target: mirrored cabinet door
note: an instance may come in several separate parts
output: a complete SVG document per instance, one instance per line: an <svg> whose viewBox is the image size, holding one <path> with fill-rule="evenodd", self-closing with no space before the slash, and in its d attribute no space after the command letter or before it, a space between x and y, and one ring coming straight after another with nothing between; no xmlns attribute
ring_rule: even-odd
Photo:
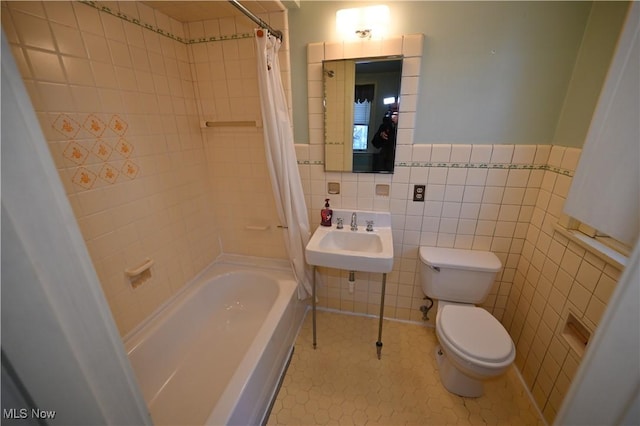
<svg viewBox="0 0 640 426"><path fill-rule="evenodd" d="M341 60L323 61L325 164L325 171L346 171L372 173L392 173L395 155L402 69L402 56L393 57L346 59Z"/></svg>

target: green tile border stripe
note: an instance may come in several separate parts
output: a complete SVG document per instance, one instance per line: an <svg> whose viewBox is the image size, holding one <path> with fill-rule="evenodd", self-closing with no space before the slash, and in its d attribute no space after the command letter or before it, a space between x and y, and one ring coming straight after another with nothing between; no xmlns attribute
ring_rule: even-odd
<svg viewBox="0 0 640 426"><path fill-rule="evenodd" d="M560 168L548 165L523 164L503 163L459 163L437 162L399 162L394 165L397 167L427 167L450 168L484 169L526 170L547 170L559 174L572 177L574 172L570 170Z"/></svg>
<svg viewBox="0 0 640 426"><path fill-rule="evenodd" d="M77 0L81 3L94 8L100 12L107 13L130 23L137 25L144 29L148 30L181 43L189 45L190 44L204 43L220 41L235 40L254 37L253 33L244 33L228 35L214 36L188 39L175 35L156 26L143 22L137 18L133 18L119 11L112 10L110 7L103 5L96 1L92 0Z"/></svg>
<svg viewBox="0 0 640 426"><path fill-rule="evenodd" d="M544 166L543 166L545 171L546 170L551 171L555 173L570 177L574 176L575 171L561 168L553 166L546 165Z"/></svg>
<svg viewBox="0 0 640 426"><path fill-rule="evenodd" d="M522 164L500 163L456 163L434 162L397 162L394 167L428 167L437 168L466 169L491 169L514 170L541 170L550 171L564 176L573 177L574 171L553 166L547 165ZM315 161L303 160L299 160L296 164L303 165L324 165L324 161L320 160Z"/></svg>

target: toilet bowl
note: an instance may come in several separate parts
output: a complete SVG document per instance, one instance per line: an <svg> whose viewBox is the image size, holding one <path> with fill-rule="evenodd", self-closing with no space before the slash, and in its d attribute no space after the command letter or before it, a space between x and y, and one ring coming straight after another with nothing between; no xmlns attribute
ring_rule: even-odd
<svg viewBox="0 0 640 426"><path fill-rule="evenodd" d="M438 306L436 318L436 334L440 344L436 351L439 373L443 384L447 390L458 395L468 397L480 397L483 393L483 381L503 374L515 360L515 347L508 333L501 323L486 310L474 305L485 300L495 279L496 274L502 266L498 258L492 252L426 247L420 247L420 272L423 291L428 296L438 300Z"/></svg>
<svg viewBox="0 0 640 426"><path fill-rule="evenodd" d="M475 306L441 301L439 303L436 320L436 334L440 343L439 353L437 355L440 376L444 386L451 392L466 397L480 397L483 393L483 381L499 376L505 372L513 362L515 358L515 348L509 335L497 319L484 309Z"/></svg>

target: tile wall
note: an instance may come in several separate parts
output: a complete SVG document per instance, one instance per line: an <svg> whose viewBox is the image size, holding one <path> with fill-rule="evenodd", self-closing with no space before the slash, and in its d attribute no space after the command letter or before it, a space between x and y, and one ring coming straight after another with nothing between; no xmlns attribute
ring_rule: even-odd
<svg viewBox="0 0 640 426"><path fill-rule="evenodd" d="M418 267L418 248L423 245L495 251L504 265L485 304L498 318L502 318L540 188L551 149L550 145L483 145L418 144L398 146L397 164L394 175L374 174L326 173L313 157L303 157L315 153L313 145L298 148L299 155L307 161L301 165L303 183L310 197L310 215L312 224L316 224L324 197L331 197L333 206L337 208L372 210L387 210L392 213L395 257L394 271L388 276L385 313L390 316L408 320L421 320L422 316L419 307L424 304L423 295L417 275ZM345 286L341 286L338 271L330 272L324 296L329 307L371 313L378 312L381 277L377 274L358 283L354 295L348 294ZM426 184L425 202L413 202L412 197L414 184ZM326 193L327 182L341 182L341 194L331 196ZM375 188L377 184L390 185L390 196L375 196ZM554 173L571 173L566 170L558 170Z"/></svg>
<svg viewBox="0 0 640 426"><path fill-rule="evenodd" d="M418 272L418 248L422 245L487 250L494 251L502 261L503 267L484 306L505 324L517 347L516 364L548 423L553 421L580 363L581 356L571 348L562 335L568 314L572 313L592 334L598 324L621 273L619 266L608 263L555 230L554 225L564 217L562 209L580 153L580 149L546 145L432 145L422 144L400 150L395 175L325 173L313 146L298 146L301 174L311 208L309 214L314 226L317 222L328 182L340 182L341 194L331 196L335 208L387 210L392 212L395 256L394 270L388 275L385 303L385 316L422 322L420 308L424 303ZM347 272L321 268L323 283L319 291L320 304L334 309L376 315L380 312L381 274L356 273L355 293L349 295ZM411 201L413 184L426 184L427 190L425 203ZM374 196L377 183L391 185L390 197ZM429 323L434 324L435 315L432 311Z"/></svg>
<svg viewBox="0 0 640 426"><path fill-rule="evenodd" d="M266 170L256 93L255 54L251 39L241 36L221 41L223 34L247 34L249 24L231 19L182 25L138 2L108 3L129 19L79 2L2 2L2 25L18 64L121 333L125 334L223 251L264 257L285 257ZM580 150L547 145L479 145L421 144L417 135L415 145L399 145L395 174L324 173L322 144L295 146L312 227L317 224L329 182L340 182L341 194L330 196L335 208L391 211L393 219L395 265L388 278L385 316L421 322L420 306L424 303L418 276L418 247L422 245L493 250L504 265L484 306L505 324L518 348L516 363L547 420L552 422L581 360L560 334L569 311L593 331L598 323L621 272L554 231ZM349 295L346 272L325 269L319 293L321 305L350 312L378 314L381 274L357 273L355 292ZM153 280L134 291L123 278L123 270L141 263L147 257L154 258ZM202 121L256 121L256 126L202 129ZM427 184L426 202L412 202L412 185ZM288 51L281 51L284 79L288 81ZM377 184L390 186L390 196L376 196ZM276 26L286 29L286 15L273 17Z"/></svg>
<svg viewBox="0 0 640 426"><path fill-rule="evenodd" d="M551 424L558 411L581 361L581 356L569 346L562 335L569 312L578 318L592 335L598 325L621 273L620 266L609 263L555 230L554 225L563 217L562 208L571 183L570 176L548 170L543 173L538 196L527 232L502 321L510 333L517 347L516 364L533 395L546 420ZM578 162L575 149L554 146L551 150L548 163L551 169L574 170Z"/></svg>
<svg viewBox="0 0 640 426"><path fill-rule="evenodd" d="M202 129L201 121L256 120L259 114L256 95L255 58L248 20L224 19L184 25L138 2L2 2L2 25L27 88L60 175L121 334L126 334L224 251L258 256L283 257L284 250L280 230L246 231L247 225L262 225L275 216L262 149L261 129ZM153 258L152 279L133 290L123 270L140 265L148 258Z"/></svg>
<svg viewBox="0 0 640 426"><path fill-rule="evenodd" d="M277 216L264 149L257 75L255 40L251 37L253 25L248 19L222 19L185 24L191 39L207 39L229 33L248 35L241 38L214 43L196 43L191 46L199 109L204 120L226 125L221 127L203 128L205 149L214 199L214 217L218 225L221 244L225 252L245 255L275 258L286 258L282 229ZM272 14L271 25L286 32L286 21L283 14ZM285 43L280 52L280 64L288 64L288 51ZM288 65L281 68L283 79L288 79ZM256 123L247 125L238 122Z"/></svg>

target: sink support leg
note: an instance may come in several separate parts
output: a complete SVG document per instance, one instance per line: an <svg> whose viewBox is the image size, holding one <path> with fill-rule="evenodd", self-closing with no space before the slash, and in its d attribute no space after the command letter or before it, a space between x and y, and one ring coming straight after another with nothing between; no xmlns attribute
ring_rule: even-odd
<svg viewBox="0 0 640 426"><path fill-rule="evenodd" d="M386 273L383 273L382 282L381 298L380 309L379 326L378 335L378 340L376 343L377 355L378 359L381 359L381 352L383 344L381 340L382 334L383 319L384 309L385 291L386 287Z"/></svg>
<svg viewBox="0 0 640 426"><path fill-rule="evenodd" d="M316 266L313 266L312 271L313 276L312 281L312 319L313 341L313 345L314 351L317 347L316 334Z"/></svg>

